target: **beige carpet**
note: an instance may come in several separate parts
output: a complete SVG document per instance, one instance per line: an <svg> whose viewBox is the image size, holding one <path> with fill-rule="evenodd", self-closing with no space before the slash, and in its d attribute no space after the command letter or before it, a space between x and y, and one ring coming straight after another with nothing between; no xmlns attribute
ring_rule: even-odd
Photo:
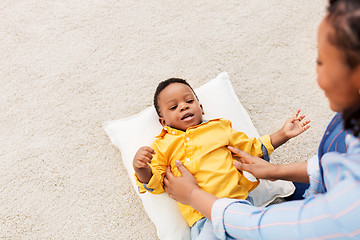
<svg viewBox="0 0 360 240"><path fill-rule="evenodd" d="M219 1L159 1L101 0L79 1L5 0L0 2L0 122L0 239L157 239L155 227L149 220L129 181L118 150L112 146L102 127L103 122L132 115L151 105L154 90L158 82L170 77L179 77L188 79L195 89L223 71L227 71L238 96L261 134L271 133L281 127L284 121L300 107L312 121L312 128L300 137L293 140L275 152L273 159L280 161L304 161L315 153L325 127L333 114L329 109L326 99L316 84L315 64L316 56L316 33L318 24L325 11L326 1L241 0Z"/></svg>

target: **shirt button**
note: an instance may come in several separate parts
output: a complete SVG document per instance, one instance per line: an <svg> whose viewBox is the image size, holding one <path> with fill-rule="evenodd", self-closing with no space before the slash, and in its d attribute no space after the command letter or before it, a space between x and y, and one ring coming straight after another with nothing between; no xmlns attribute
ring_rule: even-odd
<svg viewBox="0 0 360 240"><path fill-rule="evenodd" d="M187 136L186 141L190 141L190 138L188 137Z"/></svg>
<svg viewBox="0 0 360 240"><path fill-rule="evenodd" d="M186 158L186 161L190 161L190 158Z"/></svg>
<svg viewBox="0 0 360 240"><path fill-rule="evenodd" d="M172 131L172 134L175 135L175 131Z"/></svg>

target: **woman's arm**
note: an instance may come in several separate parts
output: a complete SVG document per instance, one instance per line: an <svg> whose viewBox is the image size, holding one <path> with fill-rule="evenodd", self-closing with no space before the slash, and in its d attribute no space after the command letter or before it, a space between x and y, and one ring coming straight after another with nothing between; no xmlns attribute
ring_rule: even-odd
<svg viewBox="0 0 360 240"><path fill-rule="evenodd" d="M335 192L329 192L317 198L311 198L306 200L286 202L269 206L265 208L260 208L253 206L244 200L228 199L219 199L213 204L212 211L212 222L214 231L218 238L224 239L231 235L235 239L264 239L268 240L285 239L338 239L359 238L358 224L356 216L360 213L360 207L354 193L358 191L359 186L349 190L348 186L345 182L336 189L345 191L345 195L340 197L339 191Z"/></svg>
<svg viewBox="0 0 360 240"><path fill-rule="evenodd" d="M318 192L301 201L291 201L279 204L275 204L265 208L258 208L253 206L246 201L242 200L228 199L218 199L213 205L211 212L214 231L219 238L223 239L229 236L238 239L300 239L347 239L352 238L357 239L360 237L359 224L356 220L360 213L360 185L358 180L360 175L360 170L359 155L353 156L339 154L334 152L326 155L322 165L326 172L325 181L329 190L324 193ZM318 159L314 158L309 160L309 165L318 165Z"/></svg>
<svg viewBox="0 0 360 240"><path fill-rule="evenodd" d="M329 166L332 181L336 181L337 186L331 189L320 197L314 198L310 198L305 201L292 201L274 205L264 208L260 208L253 206L246 200L227 199L218 199L210 194L204 192L198 187L197 182L181 163L176 163L182 175L177 178L172 175L168 168L166 172L165 187L170 196L181 203L191 205L212 221L215 234L222 239L229 237L241 239L293 239L295 235L299 239L321 239L336 238L341 239L354 237L355 238L360 236L358 221L355 221L360 214L359 196L360 186L354 177L336 179L338 168ZM335 157L341 159L341 155ZM340 166L341 170L346 167Z"/></svg>
<svg viewBox="0 0 360 240"><path fill-rule="evenodd" d="M232 152L237 155L237 162L234 162L234 166L239 170L243 170L252 173L256 178L263 179L278 179L304 183L309 183L309 177L307 171L307 162L296 163L286 164L273 164L266 161L260 158L256 157L250 155L245 152L233 147L229 146L228 145L228 149Z"/></svg>
<svg viewBox="0 0 360 240"><path fill-rule="evenodd" d="M166 192L168 192L170 197L181 203L186 205L190 205L196 209L209 219L211 219L211 209L214 203L218 198L211 194L201 190L192 174L190 173L180 161L176 161L176 165L182 175L179 177L175 177L171 172L169 166L166 171L166 175L164 179L165 188Z"/></svg>

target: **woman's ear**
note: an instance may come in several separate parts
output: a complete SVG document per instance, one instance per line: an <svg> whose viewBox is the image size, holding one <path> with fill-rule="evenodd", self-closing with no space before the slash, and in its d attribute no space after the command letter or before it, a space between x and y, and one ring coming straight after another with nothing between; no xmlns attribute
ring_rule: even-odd
<svg viewBox="0 0 360 240"><path fill-rule="evenodd" d="M166 122L164 118L160 117L159 116L159 121L162 126L166 126Z"/></svg>

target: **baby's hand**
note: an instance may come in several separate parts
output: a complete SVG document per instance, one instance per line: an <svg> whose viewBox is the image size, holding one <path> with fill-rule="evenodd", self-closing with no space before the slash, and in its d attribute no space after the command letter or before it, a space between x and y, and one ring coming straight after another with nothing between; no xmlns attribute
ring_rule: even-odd
<svg viewBox="0 0 360 240"><path fill-rule="evenodd" d="M310 127L309 122L310 124L310 120L301 121L305 118L305 115L298 116L301 110L297 110L297 111L295 114L295 116L287 120L284 125L283 128L285 134L289 139L294 137L297 136L305 131Z"/></svg>
<svg viewBox="0 0 360 240"><path fill-rule="evenodd" d="M145 146L139 149L135 155L133 161L133 166L135 170L138 169L149 168L149 165L147 164L151 163L151 161L153 157L152 155L156 153L155 152L151 147Z"/></svg>

